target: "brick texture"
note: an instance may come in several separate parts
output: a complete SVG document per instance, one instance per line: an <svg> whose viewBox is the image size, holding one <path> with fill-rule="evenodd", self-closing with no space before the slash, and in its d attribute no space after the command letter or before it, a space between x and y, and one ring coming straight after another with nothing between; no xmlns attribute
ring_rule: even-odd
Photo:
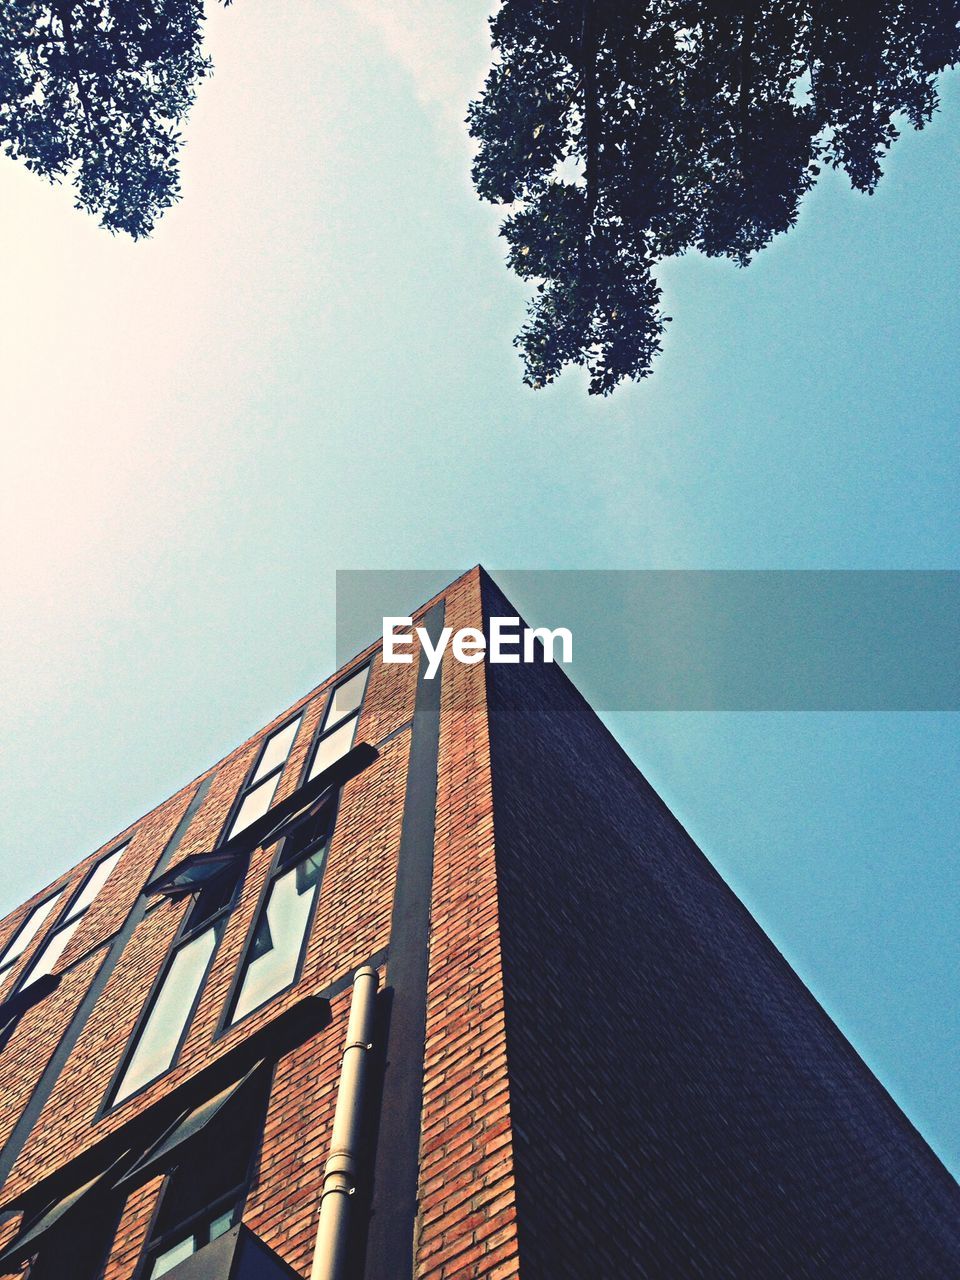
<svg viewBox="0 0 960 1280"><path fill-rule="evenodd" d="M416 1274L419 1280L451 1280L470 1277L505 1278L518 1274L518 1264L509 1083L506 1056L497 881L484 666L444 662L442 691L433 897L432 902ZM481 626L480 575L471 573L446 592L446 627Z"/></svg>
<svg viewBox="0 0 960 1280"><path fill-rule="evenodd" d="M373 659L357 740L381 744L379 760L344 788L300 981L233 1029L216 1036L227 997L265 883L271 850L255 851L175 1067L143 1092L98 1120L97 1114L142 1006L168 953L186 905L158 900L135 929L2 1190L7 1202L141 1112L301 997L325 989L388 945L416 684L416 664L383 669L373 648L350 665ZM349 988L331 1001L331 1023L276 1063L257 1172L245 1206L244 1222L303 1275L309 1270L350 997ZM0 1138L5 1138L21 1113L42 1070L105 955L105 945L123 923L195 791L193 783L57 881L73 890L97 859L127 838L129 846L60 964L65 973L57 991L23 1017L0 1060ZM211 769L212 784L173 857L172 865L215 844L264 737L296 710L303 718L275 796L277 801L297 789L333 677ZM105 1273L106 1280L133 1280L163 1180L157 1177L130 1194ZM0 924L0 939L11 937L42 892ZM40 938L14 969L11 984L41 944ZM4 1239L10 1239L16 1222L4 1223Z"/></svg>
<svg viewBox="0 0 960 1280"><path fill-rule="evenodd" d="M496 665L488 668L489 720L514 1156L524 1280L577 1280L585 1274L622 1277L783 1277L945 1280L960 1274L960 1194L956 1185L803 985L557 667ZM514 613L488 580L484 607L491 614Z"/></svg>

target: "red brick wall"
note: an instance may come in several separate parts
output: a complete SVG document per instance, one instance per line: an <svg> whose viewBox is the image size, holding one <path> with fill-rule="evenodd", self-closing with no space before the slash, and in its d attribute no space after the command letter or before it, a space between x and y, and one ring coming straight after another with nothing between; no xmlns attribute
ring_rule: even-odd
<svg viewBox="0 0 960 1280"><path fill-rule="evenodd" d="M7 1202L137 1114L297 1000L330 985L388 944L417 678L417 663L383 668L372 648L373 661L357 741L384 742L379 760L344 788L302 976L298 985L214 1041L214 1036L264 883L272 851L258 851L252 858L237 906L231 914L177 1066L141 1094L97 1122L94 1118L178 926L185 905L159 901L137 926L4 1187L3 1198ZM276 1065L259 1168L243 1219L267 1244L305 1275L309 1269L350 995L349 989L331 1001L331 1023ZM41 1070L105 952L89 948L109 938L122 923L193 795L193 784L131 828L132 843L66 956L69 967L58 991L25 1016L0 1063L0 1123L7 1134L20 1113ZM300 707L304 716L277 792L278 801L297 787L332 678L219 763L209 791L178 847L175 862L214 844L263 737ZM131 1280L139 1261L162 1180L156 1179L130 1195L107 1269L106 1280ZM13 933L26 913L21 908L0 926L0 938ZM97 858L93 854L68 877L72 887Z"/></svg>
<svg viewBox="0 0 960 1280"><path fill-rule="evenodd" d="M505 1037L497 874L493 832L485 669L445 660L442 681L436 839L430 946L416 1273L419 1280L505 1280L519 1274L513 1144ZM147 1107L295 1000L329 985L388 944L417 678L417 662L384 669L375 657L357 738L382 744L380 759L345 787L301 980L297 987L217 1040L213 1038L268 871L270 851L255 853L175 1070L98 1122L94 1118L155 977L168 952L184 907L161 900L137 925L2 1192L8 1201ZM304 1276L309 1269L350 995L349 989L331 1001L331 1023L276 1065L259 1168L243 1214L245 1223ZM192 785L131 829L134 838L108 893L91 913L75 956L118 929L193 794ZM0 1121L10 1127L96 964L92 956L73 965L60 989L22 1026L7 1099L0 1099ZM290 709L218 765L209 791L175 853L178 861L214 843L264 735L297 708ZM106 1272L106 1280L133 1280L162 1182L156 1179L131 1194ZM299 703L305 714L277 793L278 800L297 786L330 680ZM481 625L480 577L474 570L445 592L447 626ZM3 924L8 934L23 916L22 911Z"/></svg>
<svg viewBox="0 0 960 1280"><path fill-rule="evenodd" d="M451 1280L469 1277L503 1280L518 1274L512 1141L509 1114L509 1087L504 1037L503 997L484 664L469 666L445 660L442 675L441 722L428 993L420 1195L416 1274L419 1280ZM482 626L479 574L474 570L447 590L445 627Z"/></svg>
<svg viewBox="0 0 960 1280"><path fill-rule="evenodd" d="M131 1280L138 1264L141 1253L147 1238L158 1196L164 1180L161 1175L153 1178L130 1194L124 1207L122 1223L104 1273L104 1280Z"/></svg>
<svg viewBox="0 0 960 1280"><path fill-rule="evenodd" d="M104 949L97 949L66 973L57 989L47 998L24 1013L0 1057L0 1143L5 1142L26 1104L35 1083L48 1061L103 958Z"/></svg>

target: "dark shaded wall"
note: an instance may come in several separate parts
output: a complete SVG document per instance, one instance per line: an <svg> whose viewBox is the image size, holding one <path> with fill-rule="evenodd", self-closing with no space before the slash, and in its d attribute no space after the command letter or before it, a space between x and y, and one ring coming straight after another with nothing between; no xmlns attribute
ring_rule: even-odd
<svg viewBox="0 0 960 1280"><path fill-rule="evenodd" d="M497 665L487 669L494 808L521 1272L525 1280L583 1277L789 1277L936 1280L960 1275L960 1189L557 667ZM515 612L485 579L485 616Z"/></svg>

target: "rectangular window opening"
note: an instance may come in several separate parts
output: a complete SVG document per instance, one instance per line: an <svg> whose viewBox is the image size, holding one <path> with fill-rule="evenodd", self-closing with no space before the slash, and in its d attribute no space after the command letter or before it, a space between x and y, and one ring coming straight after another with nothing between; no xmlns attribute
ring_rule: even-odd
<svg viewBox="0 0 960 1280"><path fill-rule="evenodd" d="M346 754L353 747L369 674L369 665L362 668L335 687L330 696L313 750L313 754L308 773L308 780L312 780Z"/></svg>
<svg viewBox="0 0 960 1280"><path fill-rule="evenodd" d="M63 894L62 888L33 908L11 940L0 958L0 980L9 969L26 951L56 908Z"/></svg>
<svg viewBox="0 0 960 1280"><path fill-rule="evenodd" d="M19 984L20 991L35 983L38 979L54 972L69 944L76 933L87 912L115 868L128 845L124 843L99 861L86 876L77 892L69 901L63 913L29 966Z"/></svg>
<svg viewBox="0 0 960 1280"><path fill-rule="evenodd" d="M298 978L313 918L326 859L327 839L323 837L313 842L308 851L295 859L279 857L271 882L260 908L245 954L229 1022L236 1023L294 984Z"/></svg>
<svg viewBox="0 0 960 1280"><path fill-rule="evenodd" d="M348 716L359 711L364 695L369 672L369 666L365 666L335 687L331 696L324 719L324 729L330 729Z"/></svg>
<svg viewBox="0 0 960 1280"><path fill-rule="evenodd" d="M116 1106L168 1071L176 1059L216 948L222 923L218 922L178 945L148 1005L122 1073L113 1093L111 1105Z"/></svg>
<svg viewBox="0 0 960 1280"><path fill-rule="evenodd" d="M202 1130L202 1142L198 1141L199 1134L182 1147L178 1164L167 1177L146 1253L143 1280L156 1280L238 1224L254 1173L264 1126L269 1088L269 1073L259 1068L250 1079L239 1086Z"/></svg>
<svg viewBox="0 0 960 1280"><path fill-rule="evenodd" d="M266 813L272 804L283 769L287 761L302 719L302 712L269 736L264 743L253 769L239 796L225 836L228 840L237 835Z"/></svg>

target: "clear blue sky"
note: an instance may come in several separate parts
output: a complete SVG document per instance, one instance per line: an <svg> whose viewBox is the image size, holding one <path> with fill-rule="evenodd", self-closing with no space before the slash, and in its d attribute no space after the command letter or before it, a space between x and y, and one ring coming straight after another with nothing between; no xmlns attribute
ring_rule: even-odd
<svg viewBox="0 0 960 1280"><path fill-rule="evenodd" d="M513 567L518 568L958 568L958 401L960 80L948 81L943 110L928 130L900 141L875 198L856 196L829 174L806 204L799 226L746 271L689 257L662 272L673 328L652 380L590 402L576 373L538 395L524 389L510 341L522 318L524 289L504 271L495 212L476 203L468 178L469 146L460 120L486 66L485 4L411 0L400 20L385 0L312 5L244 0L209 23L216 68L188 127L183 200L148 244L115 241L71 208L71 199L4 160L0 166L0 250L5 288L2 687L4 732L2 909L8 909L178 787L325 675L333 663L334 570L341 568ZM955 715L657 714L611 717L615 732L943 1158L960 1172L956 807L960 738Z"/></svg>

